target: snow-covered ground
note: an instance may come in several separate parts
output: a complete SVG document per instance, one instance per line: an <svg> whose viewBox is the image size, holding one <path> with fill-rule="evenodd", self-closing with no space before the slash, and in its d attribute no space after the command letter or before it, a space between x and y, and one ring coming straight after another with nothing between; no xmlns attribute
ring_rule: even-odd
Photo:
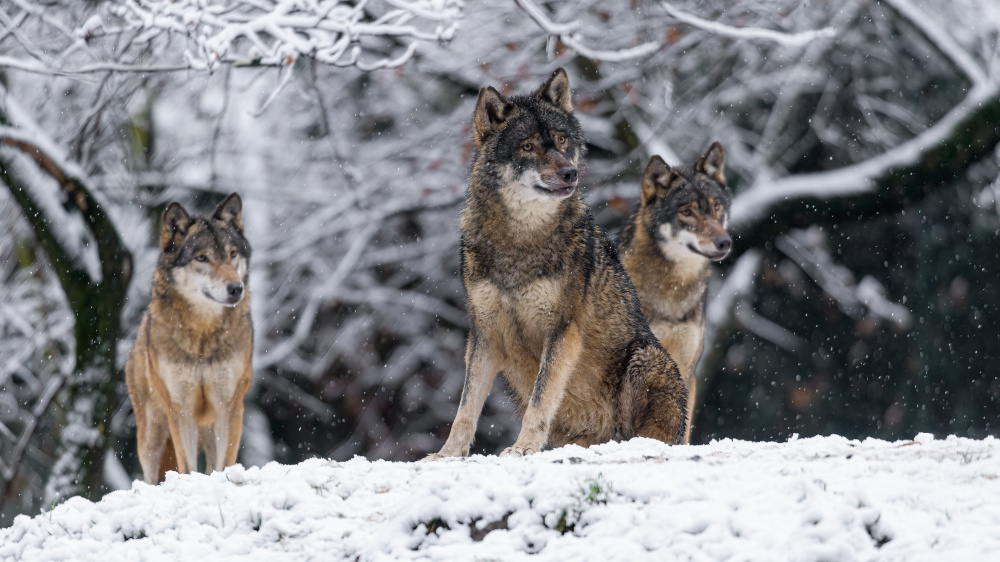
<svg viewBox="0 0 1000 562"><path fill-rule="evenodd" d="M417 463L309 460L293 467L272 463L260 468L233 467L209 476L171 474L160 487L136 482L131 490L112 493L96 504L77 498L33 518L22 516L0 534L0 558L7 560L197 560L477 560L784 560L807 561L890 560L1000 560L1000 440L935 439L922 434L910 442L852 441L836 436L792 440L786 443L754 443L728 440L701 446L668 446L644 438L585 449L573 446L524 458L476 457Z"/></svg>

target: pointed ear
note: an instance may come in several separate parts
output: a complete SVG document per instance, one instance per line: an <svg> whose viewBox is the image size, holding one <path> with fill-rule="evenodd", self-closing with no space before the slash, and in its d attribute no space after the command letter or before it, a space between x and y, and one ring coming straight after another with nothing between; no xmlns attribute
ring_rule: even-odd
<svg viewBox="0 0 1000 562"><path fill-rule="evenodd" d="M160 246L162 250L167 251L174 249L178 237L182 237L186 234L191 223L190 216L178 202L171 202L165 210L161 218L160 241Z"/></svg>
<svg viewBox="0 0 1000 562"><path fill-rule="evenodd" d="M641 206L645 206L655 201L658 192L663 192L668 188L671 175L671 169L660 156L654 154L651 158L645 170L641 190Z"/></svg>
<svg viewBox="0 0 1000 562"><path fill-rule="evenodd" d="M724 164L725 158L723 149L720 143L714 142L711 146L708 151L696 164L696 170L711 176L720 182L725 184Z"/></svg>
<svg viewBox="0 0 1000 562"><path fill-rule="evenodd" d="M227 223L233 226L238 232L242 233L243 228L242 221L242 201L238 193L234 192L227 197L217 208L213 214L213 218Z"/></svg>
<svg viewBox="0 0 1000 562"><path fill-rule="evenodd" d="M568 113L572 113L573 109L569 81L568 77L564 69L560 67L556 69L549 79L544 83L536 93L536 99L546 102Z"/></svg>
<svg viewBox="0 0 1000 562"><path fill-rule="evenodd" d="M481 147L494 132L498 131L507 118L512 104L496 90L491 86L481 88L474 116L474 135L477 147Z"/></svg>

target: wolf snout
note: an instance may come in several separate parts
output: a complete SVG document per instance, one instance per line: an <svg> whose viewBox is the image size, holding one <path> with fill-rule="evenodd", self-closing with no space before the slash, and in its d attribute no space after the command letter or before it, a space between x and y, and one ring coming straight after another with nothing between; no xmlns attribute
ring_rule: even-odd
<svg viewBox="0 0 1000 562"><path fill-rule="evenodd" d="M730 252L732 245L732 239L728 236L723 236L715 239L714 244L717 251L722 252Z"/></svg>
<svg viewBox="0 0 1000 562"><path fill-rule="evenodd" d="M228 298L231 303L235 303L239 301L242 296L244 288L242 283L238 282L234 283L230 283L226 288Z"/></svg>
<svg viewBox="0 0 1000 562"><path fill-rule="evenodd" d="M716 253L712 256L712 260L719 261L725 258L729 253L732 248L732 239L727 235L716 238L713 243Z"/></svg>
<svg viewBox="0 0 1000 562"><path fill-rule="evenodd" d="M558 173L559 179L565 184L575 184L578 179L578 169L573 166L567 166L561 168Z"/></svg>

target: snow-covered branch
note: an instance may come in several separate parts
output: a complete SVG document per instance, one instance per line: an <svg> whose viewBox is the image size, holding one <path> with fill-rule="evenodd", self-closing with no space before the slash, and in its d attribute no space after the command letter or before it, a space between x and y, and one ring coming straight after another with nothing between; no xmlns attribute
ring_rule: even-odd
<svg viewBox="0 0 1000 562"><path fill-rule="evenodd" d="M319 0L307 2L292 0L262 0L254 2L208 3L198 0L129 0L110 9L117 21L109 25L101 16L93 16L78 32L83 38L127 30L139 32L139 41L147 42L161 35L174 34L189 37L196 46L185 53L186 62L193 69L214 69L220 64L279 66L291 65L300 56L312 57L322 63L337 66L355 66L364 70L397 67L411 59L420 42L450 41L457 30L463 4L462 0L393 0L380 3L367 1ZM390 40L373 46L364 42L375 37Z"/></svg>
<svg viewBox="0 0 1000 562"><path fill-rule="evenodd" d="M736 27L717 22L710 21L678 9L667 1L661 1L660 4L667 14L679 21L713 34L740 39L774 42L786 46L801 46L809 43L817 39L834 37L836 33L835 29L830 28L792 33L786 33L767 29L750 27Z"/></svg>
<svg viewBox="0 0 1000 562"><path fill-rule="evenodd" d="M908 329L912 323L912 315L906 307L888 300L885 295L885 289L877 280L870 276L866 276L859 282L855 283L853 274L845 267L834 263L829 253L821 248L819 231L815 227L805 231L794 231L775 240L775 247L790 258L821 287L826 294L836 301L840 310L851 318L860 319L865 310L874 315L889 321L901 328Z"/></svg>
<svg viewBox="0 0 1000 562"><path fill-rule="evenodd" d="M982 66L973 59L968 52L958 45L948 32L944 29L928 14L916 6L909 0L886 0L887 4L904 17L919 30L924 34L931 44L951 60L969 79L975 87L981 87L989 84L989 79Z"/></svg>
<svg viewBox="0 0 1000 562"><path fill-rule="evenodd" d="M554 22L531 0L515 0L515 3L525 11L545 33L552 37L558 38L564 45L585 57L595 60L610 62L620 62L645 57L659 50L661 46L658 42L648 42L632 47L615 50L605 50L595 49L584 44L583 35L580 31L582 26L579 22L561 23Z"/></svg>
<svg viewBox="0 0 1000 562"><path fill-rule="evenodd" d="M780 209L793 213L805 213L805 201L824 201L824 206L815 213L829 212L833 201L868 196L889 200L885 204L903 204L907 197L929 192L992 151L1000 140L1000 130L995 125L995 120L1000 111L1000 83L994 82L986 86L972 89L966 97L933 126L912 139L868 160L827 172L794 175L779 179L760 178L748 189L737 194L732 203L731 223L737 232L747 233L768 220ZM784 228L803 225L788 221L779 221ZM854 212L859 215L864 209L858 208Z"/></svg>

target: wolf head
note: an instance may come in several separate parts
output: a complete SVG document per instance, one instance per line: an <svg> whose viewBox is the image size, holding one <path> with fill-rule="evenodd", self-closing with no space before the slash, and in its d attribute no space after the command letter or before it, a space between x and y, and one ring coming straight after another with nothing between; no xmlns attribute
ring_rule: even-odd
<svg viewBox="0 0 1000 562"><path fill-rule="evenodd" d="M157 272L163 274L166 286L180 294L191 304L227 307L234 307L243 299L248 278L250 247L243 234L241 197L233 192L218 207L211 216L203 217L191 217L179 203L173 202L165 209L161 223L160 241L161 253Z"/></svg>
<svg viewBox="0 0 1000 562"><path fill-rule="evenodd" d="M658 156L652 156L646 168L642 184L640 215L645 216L650 233L665 257L673 261L696 259L700 258L715 261L723 260L731 250L732 240L726 231L731 195L725 181L723 147L716 141L705 155L692 166L671 168Z"/></svg>
<svg viewBox="0 0 1000 562"><path fill-rule="evenodd" d="M474 167L492 176L491 187L499 190L508 208L532 213L545 209L554 209L558 202L572 196L578 188L579 170L585 151L585 142L579 122L574 118L568 76L561 67L533 94L506 98L491 86L480 90L474 117L474 134L477 151Z"/></svg>

